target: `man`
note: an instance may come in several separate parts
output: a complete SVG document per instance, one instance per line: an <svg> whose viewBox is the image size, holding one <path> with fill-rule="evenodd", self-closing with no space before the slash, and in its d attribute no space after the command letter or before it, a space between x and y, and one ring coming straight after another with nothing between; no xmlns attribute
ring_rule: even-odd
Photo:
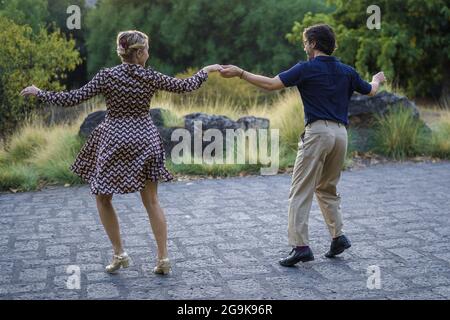
<svg viewBox="0 0 450 320"><path fill-rule="evenodd" d="M287 257L278 262L283 266L290 267L300 262L314 261L314 255L309 246L308 220L314 192L317 199L332 238L330 249L325 256L331 259L351 246L349 239L343 234L340 207L340 197L336 190L345 158L347 147L348 103L354 91L371 96L375 95L381 83L386 80L382 71L374 75L371 83L362 80L355 69L342 63L331 55L336 47L335 35L330 26L323 24L312 26L304 30L303 37L304 49L308 57L308 62L300 62L288 70L273 78L253 74L238 67L230 65L224 66L221 75L226 78L238 76L256 86L268 90L278 90L286 87L297 86L303 102L305 117L305 131L302 135L294 167L289 199L288 240L293 249Z"/></svg>

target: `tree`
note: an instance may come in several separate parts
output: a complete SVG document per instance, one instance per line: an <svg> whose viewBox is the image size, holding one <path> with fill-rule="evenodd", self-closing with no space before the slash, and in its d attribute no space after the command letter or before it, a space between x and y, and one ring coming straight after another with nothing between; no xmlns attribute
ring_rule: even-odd
<svg viewBox="0 0 450 320"><path fill-rule="evenodd" d="M76 47L84 61L77 66L75 70L68 75L67 79L62 79L62 83L72 88L78 87L85 82L87 77L86 64L86 55L87 55L84 36L86 28L84 23L87 9L84 0L5 0L0 0L0 15L10 19L19 25L30 25L34 33L38 33L42 28L46 28L48 32L61 32L69 39L74 39L76 43ZM68 29L67 24L67 19L69 16L67 9L70 5L75 5L79 7L81 12L81 29Z"/></svg>
<svg viewBox="0 0 450 320"><path fill-rule="evenodd" d="M0 3L0 16L6 17L13 21L17 24L22 25L29 25L35 32L39 31L41 27L45 26L45 22L48 17L47 4L47 0L2 0Z"/></svg>
<svg viewBox="0 0 450 320"><path fill-rule="evenodd" d="M82 61L75 69L75 70L69 73L66 80L61 83L71 88L77 88L87 81L87 49L85 44L86 28L86 23L87 9L85 0L46 0L48 4L48 18L46 22L47 30L50 32L61 31L69 39L74 39L75 41L76 49L80 54ZM68 29L67 24L67 18L71 15L67 13L67 8L72 5L75 5L79 7L81 12L81 29Z"/></svg>
<svg viewBox="0 0 450 320"><path fill-rule="evenodd" d="M338 49L336 53L343 62L353 65L363 74L367 77L377 71L384 70L388 78L392 80L394 86L399 86L405 89L406 93L412 97L416 96L441 97L441 101L448 103L448 98L450 86L450 42L449 31L450 11L447 0L435 0L425 1L419 0L397 1L379 0L377 4L381 10L381 29L368 30L366 23L369 15L366 11L372 0L329 0L328 3L335 6L335 10L331 15L315 14L307 14L302 21L295 23L291 33L286 37L293 43L297 43L301 39L304 28L316 23L323 22L330 24L336 31L338 43Z"/></svg>
<svg viewBox="0 0 450 320"><path fill-rule="evenodd" d="M40 27L35 33L30 26L19 25L7 18L0 16L0 37L3 42L0 48L0 131L4 137L13 131L21 120L36 107L36 103L19 96L20 90L33 83L39 87L56 90L64 89L59 80L65 77L65 72L73 70L81 61L73 40L67 40L58 32L48 33L45 28Z"/></svg>
<svg viewBox="0 0 450 320"><path fill-rule="evenodd" d="M87 20L88 32L87 42L89 59L88 64L88 71L92 74L102 67L115 65L120 61L115 52L115 38L118 32L127 29L138 29L148 34L151 39L149 64L165 73L172 74L184 71L189 67L198 67L212 63L230 63L237 64L247 69L268 74L275 74L289 67L305 55L302 49L289 43L284 36L290 29L294 21L301 19L307 11L322 12L328 10L322 0L198 0L156 0L152 1L136 0L124 2L116 0L103 0L97 4L97 8L89 12Z"/></svg>

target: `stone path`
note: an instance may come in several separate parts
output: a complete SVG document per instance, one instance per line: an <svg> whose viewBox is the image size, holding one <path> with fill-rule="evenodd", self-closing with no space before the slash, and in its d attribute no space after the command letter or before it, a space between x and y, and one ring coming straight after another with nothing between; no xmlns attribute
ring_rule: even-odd
<svg viewBox="0 0 450 320"><path fill-rule="evenodd" d="M289 252L287 244L287 200L290 183L290 175L203 180L162 184L159 188L160 199L168 219L170 256L173 262L173 273L165 278L151 273L156 251L147 216L138 193L114 196L113 203L119 216L125 247L133 260L130 268L113 275L103 273L104 266L111 258L110 244L99 220L94 199L87 186L49 188L42 191L16 194L0 194L0 299L373 299L450 299L450 162L434 164L391 164L343 173L340 188L346 233L354 245L339 258L331 260L322 257L329 245L329 236L316 201L311 212L310 227L311 245L317 260L291 268L278 266L277 260ZM68 289L68 281L70 268L80 269L80 289ZM379 270L381 289L368 289L368 269Z"/></svg>

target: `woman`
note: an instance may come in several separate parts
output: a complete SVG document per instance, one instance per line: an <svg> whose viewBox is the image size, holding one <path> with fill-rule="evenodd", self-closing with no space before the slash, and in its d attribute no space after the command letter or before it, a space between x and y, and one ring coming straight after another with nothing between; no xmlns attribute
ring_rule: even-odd
<svg viewBox="0 0 450 320"><path fill-rule="evenodd" d="M69 169L90 183L91 194L95 194L97 206L102 223L112 244L114 252L112 263L105 268L108 273L129 265L129 258L122 246L118 221L112 202L113 193L123 194L139 191L150 220L151 226L157 243L158 253L157 262L153 272L166 275L171 270L167 250L167 226L164 213L159 204L157 193L157 181L168 181L174 178L165 167L165 155L161 137L149 114L149 106L151 99L157 90L163 90L179 93L188 92L198 89L207 78L209 73L222 69L218 64L205 67L193 76L186 79L178 79L167 76L145 66L148 57L149 42L146 34L133 30L119 33L117 37L117 52L123 63L112 68L103 69L87 84L80 89L67 92L51 92L41 90L33 85L22 90L21 95L26 96L33 95L43 102L64 106L73 106L98 94L103 94L106 99L107 111L105 119L91 134Z"/></svg>

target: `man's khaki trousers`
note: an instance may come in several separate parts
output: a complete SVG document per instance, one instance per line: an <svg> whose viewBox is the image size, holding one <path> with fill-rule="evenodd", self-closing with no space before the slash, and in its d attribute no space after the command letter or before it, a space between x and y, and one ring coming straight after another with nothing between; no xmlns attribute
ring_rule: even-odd
<svg viewBox="0 0 450 320"><path fill-rule="evenodd" d="M308 221L314 193L315 193L321 210L332 238L342 235L342 217L340 209L340 197L336 189L344 163L347 147L347 132L345 126L329 120L318 120L306 126L304 135L300 141L298 152L294 167L289 198L288 236L290 246L309 246Z"/></svg>

